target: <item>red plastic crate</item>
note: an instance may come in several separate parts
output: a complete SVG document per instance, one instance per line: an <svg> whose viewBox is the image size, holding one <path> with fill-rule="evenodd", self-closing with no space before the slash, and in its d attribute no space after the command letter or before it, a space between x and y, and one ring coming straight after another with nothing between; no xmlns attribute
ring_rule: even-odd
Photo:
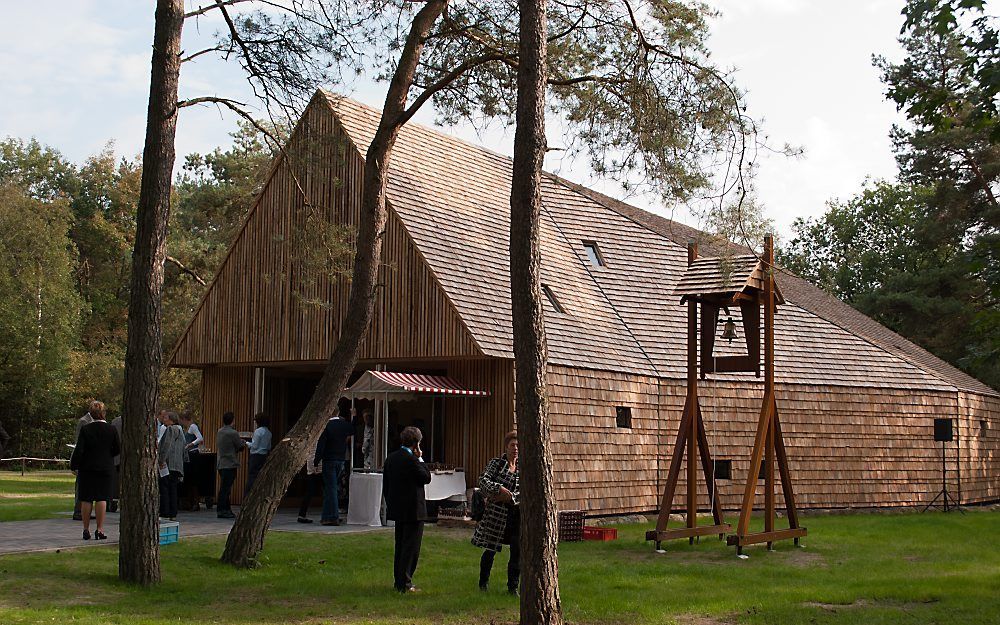
<svg viewBox="0 0 1000 625"><path fill-rule="evenodd" d="M583 536L584 540L606 541L617 540L617 528L596 527L586 526L583 529Z"/></svg>

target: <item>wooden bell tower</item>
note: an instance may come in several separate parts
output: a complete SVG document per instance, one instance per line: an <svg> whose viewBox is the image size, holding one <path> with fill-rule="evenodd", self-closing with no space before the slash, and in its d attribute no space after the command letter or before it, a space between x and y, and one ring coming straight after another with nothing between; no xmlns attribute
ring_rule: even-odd
<svg viewBox="0 0 1000 625"><path fill-rule="evenodd" d="M705 379L707 373L752 373L760 377L761 327L761 307L764 311L764 358L765 380L764 396L737 531L726 540L741 552L744 545L798 537L806 535L806 529L799 527L785 451L778 420L774 388L774 315L777 305L785 303L774 280L773 237L767 236L763 260L751 255L722 258L698 258L696 244L690 243L688 250L688 268L674 292L688 308L687 341L687 396L661 501L656 529L647 532L645 539L655 541L657 549L662 541L687 537L691 543L696 536L718 534L721 539L732 527L724 522L715 485L714 470L698 395L698 377ZM739 306L747 351L740 355L715 356L715 337L720 311ZM686 457L686 527L671 529L667 527L682 463ZM714 525L697 526L697 459L700 455ZM757 478L764 465L765 495L764 532L749 533L749 522L756 494ZM775 459L778 465L790 527L786 530L774 530L775 505L774 474Z"/></svg>

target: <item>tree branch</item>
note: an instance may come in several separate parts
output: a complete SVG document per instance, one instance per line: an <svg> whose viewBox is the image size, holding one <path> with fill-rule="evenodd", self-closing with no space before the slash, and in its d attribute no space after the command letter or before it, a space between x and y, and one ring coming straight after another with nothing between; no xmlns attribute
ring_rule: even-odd
<svg viewBox="0 0 1000 625"><path fill-rule="evenodd" d="M214 4L201 7L184 15L185 19L202 15L212 10L222 7L246 2L252 0L223 0L220 2L218 1Z"/></svg>
<svg viewBox="0 0 1000 625"><path fill-rule="evenodd" d="M206 281L195 272L186 266L179 260L169 255L165 255L165 261L174 265L183 273L187 274L202 286L207 286Z"/></svg>
<svg viewBox="0 0 1000 625"><path fill-rule="evenodd" d="M495 61L508 61L502 54L491 54L468 60L425 88L421 93L400 116L399 124L402 125L409 121L424 103L437 92L445 88L467 71L484 64Z"/></svg>
<svg viewBox="0 0 1000 625"><path fill-rule="evenodd" d="M231 49L225 46L216 46L207 48L194 53L188 56L181 58L181 64L192 60L202 55L207 54L213 52L225 51Z"/></svg>

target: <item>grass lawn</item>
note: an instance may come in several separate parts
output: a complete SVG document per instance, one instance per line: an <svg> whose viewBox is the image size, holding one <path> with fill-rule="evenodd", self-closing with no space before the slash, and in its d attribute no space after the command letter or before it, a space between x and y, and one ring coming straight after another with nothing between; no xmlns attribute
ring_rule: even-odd
<svg viewBox="0 0 1000 625"><path fill-rule="evenodd" d="M749 560L737 560L734 550L710 538L690 548L685 541L666 544L667 554L658 556L642 538L647 526L620 526L617 542L564 543L560 548L561 589L565 614L569 623L604 625L611 623L705 625L741 623L776 624L1000 623L1000 552L994 535L1000 524L1000 511L972 510L967 514L848 515L805 517L810 533L802 550L781 542L771 554L760 548L748 548ZM503 592L507 554L497 557L492 590L484 595L476 588L479 551L468 543L470 531L428 527L415 582L425 591L419 595L402 597L391 591L392 532L334 536L275 532L269 536L261 569L240 572L218 563L225 537L188 539L161 549L164 583L149 591L125 586L116 580L117 550L115 546L0 557L0 624L32 623L126 624L205 623L237 624L290 623L424 624L453 623L497 624L517 622L517 602ZM0 476L0 518L11 518L7 505L42 516L52 492L72 492L72 475L60 472L37 472L22 481L19 475ZM59 511L65 511L72 495L61 495Z"/></svg>
<svg viewBox="0 0 1000 625"><path fill-rule="evenodd" d="M667 545L667 555L657 555L643 540L644 526L621 526L617 542L563 544L560 548L561 590L566 617L570 623L673 623L707 625L717 623L866 623L942 623L983 624L1000 622L1000 554L994 533L1000 521L997 511L972 511L966 514L822 516L807 519L811 533L802 550L780 543L775 552L749 548L750 560L740 560L713 538L691 548L685 542ZM493 590L484 595L476 587L479 552L468 543L468 531L430 527L426 533L416 582L425 592L404 598L391 591L392 533L328 536L272 532L268 540L263 567L252 571L236 571L217 562L225 537L186 539L162 550L164 582L153 590L125 587L116 581L117 549L110 547L0 557L0 624L67 622L86 624L121 623L505 623L517 621L517 602L502 592L506 555L498 557Z"/></svg>
<svg viewBox="0 0 1000 625"><path fill-rule="evenodd" d="M22 477L19 471L2 470L0 474L0 521L12 521L54 518L67 515L72 512L74 500L74 477L70 471L30 471Z"/></svg>

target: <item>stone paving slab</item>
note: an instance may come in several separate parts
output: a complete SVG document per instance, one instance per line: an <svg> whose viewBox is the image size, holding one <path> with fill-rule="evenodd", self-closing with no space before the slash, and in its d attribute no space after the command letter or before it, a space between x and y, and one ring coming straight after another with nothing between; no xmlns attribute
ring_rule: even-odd
<svg viewBox="0 0 1000 625"><path fill-rule="evenodd" d="M119 517L118 513L108 513L105 525L105 532L108 536L108 541L82 540L82 522L69 518L23 521L0 522L0 556L8 554L110 545L116 545L118 541ZM179 523L179 534L181 542L187 537L228 534L234 520L217 518L215 510L203 510L199 512L181 512L177 519ZM269 530L326 534L339 534L381 531L389 528L353 525L341 526L322 526L316 518L313 524L298 524L295 511L279 510ZM91 534L96 530L96 521L91 521Z"/></svg>

